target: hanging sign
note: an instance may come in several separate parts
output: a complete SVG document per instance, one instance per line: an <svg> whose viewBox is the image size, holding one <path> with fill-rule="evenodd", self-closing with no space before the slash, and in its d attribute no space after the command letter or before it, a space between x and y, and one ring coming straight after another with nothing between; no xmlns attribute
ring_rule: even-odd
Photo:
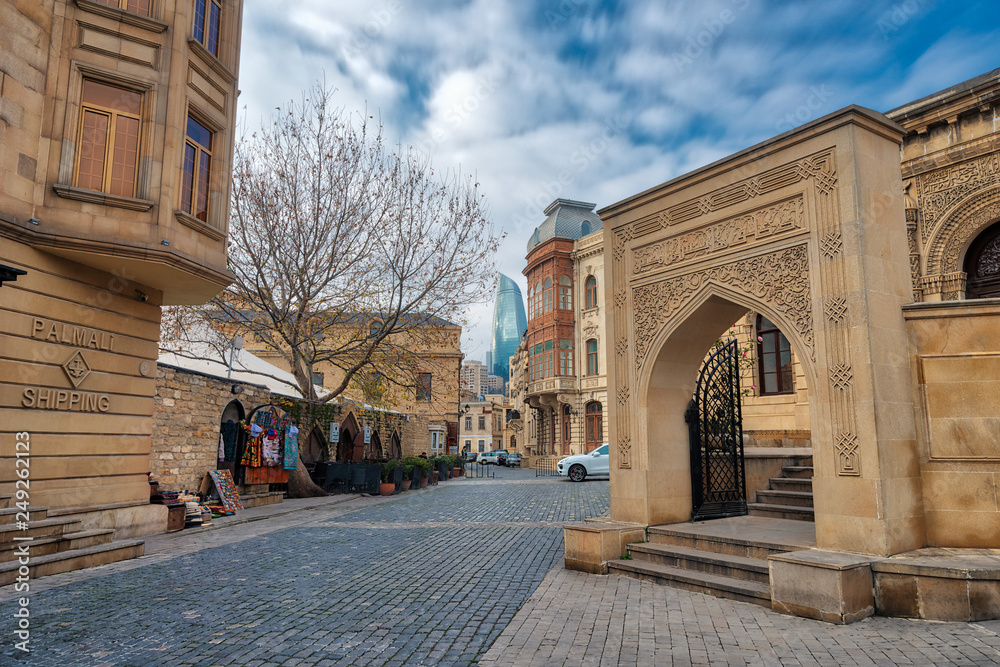
<svg viewBox="0 0 1000 667"><path fill-rule="evenodd" d="M338 422L331 422L329 426L329 442L339 442L340 436L340 430Z"/></svg>
<svg viewBox="0 0 1000 667"><path fill-rule="evenodd" d="M367 425L364 428L364 444L366 445L370 444L371 440L371 427Z"/></svg>

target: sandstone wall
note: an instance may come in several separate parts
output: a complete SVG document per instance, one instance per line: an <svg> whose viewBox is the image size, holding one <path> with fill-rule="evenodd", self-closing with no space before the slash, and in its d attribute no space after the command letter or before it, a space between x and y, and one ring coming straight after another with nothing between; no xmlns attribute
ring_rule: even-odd
<svg viewBox="0 0 1000 667"><path fill-rule="evenodd" d="M153 432L150 467L154 480L160 482L160 488L170 490L198 489L206 472L217 469L217 456L222 413L231 400L239 400L247 414L255 407L269 402L270 394L266 387L240 383L241 393L232 394L233 381L209 376L160 364L157 369Z"/></svg>

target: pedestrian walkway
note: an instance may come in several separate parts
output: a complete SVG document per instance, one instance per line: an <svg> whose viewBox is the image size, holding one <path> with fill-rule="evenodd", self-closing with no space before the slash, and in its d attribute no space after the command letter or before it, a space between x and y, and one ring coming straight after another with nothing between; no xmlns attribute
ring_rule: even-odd
<svg viewBox="0 0 1000 667"><path fill-rule="evenodd" d="M588 667L636 666L659 667L699 665L825 666L881 665L1000 665L1000 622L954 623L875 617L844 626L784 615L750 603L732 601L616 575L602 576L585 574L555 567L478 663L481 667Z"/></svg>

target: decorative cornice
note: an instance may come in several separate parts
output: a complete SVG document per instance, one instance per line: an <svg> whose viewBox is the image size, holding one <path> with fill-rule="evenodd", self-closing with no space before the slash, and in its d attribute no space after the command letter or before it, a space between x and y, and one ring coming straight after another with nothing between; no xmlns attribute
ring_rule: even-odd
<svg viewBox="0 0 1000 667"><path fill-rule="evenodd" d="M989 135L989 136L957 145L948 147L939 151L903 163L901 169L903 178L908 178L969 160L990 153L1000 151L1000 135Z"/></svg>

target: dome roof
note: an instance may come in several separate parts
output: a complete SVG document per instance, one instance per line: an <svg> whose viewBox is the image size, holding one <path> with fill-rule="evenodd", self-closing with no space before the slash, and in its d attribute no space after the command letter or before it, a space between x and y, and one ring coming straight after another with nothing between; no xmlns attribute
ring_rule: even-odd
<svg viewBox="0 0 1000 667"><path fill-rule="evenodd" d="M528 254L537 246L553 238L562 238L575 240L592 233L602 228L603 224L600 218L594 210L596 204L564 199L556 199L545 210L546 219L533 232L527 244Z"/></svg>

